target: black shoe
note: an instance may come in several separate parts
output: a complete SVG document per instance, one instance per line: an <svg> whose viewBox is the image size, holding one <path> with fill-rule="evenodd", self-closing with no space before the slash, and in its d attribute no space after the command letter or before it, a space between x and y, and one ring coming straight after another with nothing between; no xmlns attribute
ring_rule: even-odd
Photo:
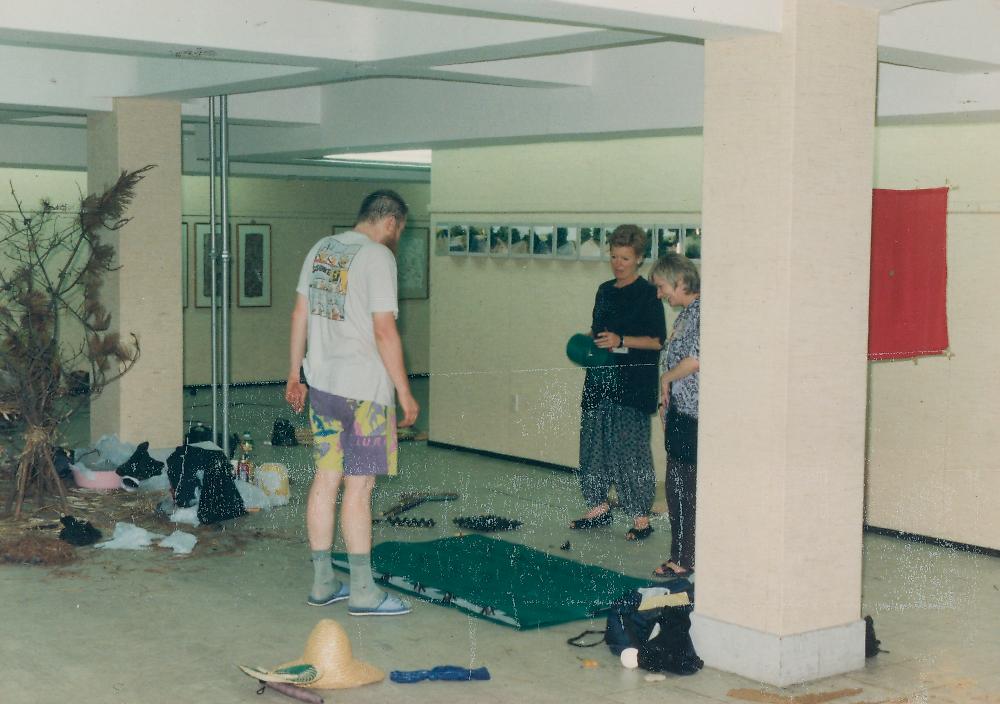
<svg viewBox="0 0 1000 704"><path fill-rule="evenodd" d="M652 525L648 525L644 528L632 527L626 534L626 539L630 541L640 541L649 537L654 531Z"/></svg>
<svg viewBox="0 0 1000 704"><path fill-rule="evenodd" d="M58 537L62 540L70 544L78 546L85 546L98 542L102 537L102 533L89 522L79 520L72 516L63 516L60 520L64 527L61 530Z"/></svg>
<svg viewBox="0 0 1000 704"><path fill-rule="evenodd" d="M597 516L590 518L580 518L570 522L570 529L589 529L612 524L613 519L611 511L609 510Z"/></svg>

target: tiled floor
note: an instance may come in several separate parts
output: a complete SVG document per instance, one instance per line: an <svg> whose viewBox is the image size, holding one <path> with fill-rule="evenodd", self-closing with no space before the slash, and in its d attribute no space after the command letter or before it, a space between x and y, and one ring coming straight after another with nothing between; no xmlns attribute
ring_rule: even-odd
<svg viewBox="0 0 1000 704"><path fill-rule="evenodd" d="M255 683L236 669L237 664L272 666L299 656L311 627L322 617L336 618L349 633L356 655L386 671L449 664L488 667L494 678L490 682L398 684L388 682L325 694L327 702L541 703L554 702L681 703L736 702L839 703L1000 703L1000 560L872 535L865 536L864 613L871 613L886 652L869 661L865 670L781 691L708 668L692 677L646 682L641 671L628 671L603 647L580 651L565 644L566 639L601 622L579 622L522 633L418 601L411 615L390 619L353 619L340 604L316 610L303 604L312 574L303 530L304 493L308 486L309 460L306 448L271 448L263 444L275 415L286 415L279 386L235 390L234 430L253 428L261 459L277 459L288 464L294 481L292 501L287 507L242 518L221 530L198 528L201 542L191 557L174 558L165 552L105 552L84 548L79 562L59 571L35 567L0 567L0 696L2 704L176 704L292 701L270 692L256 698ZM457 502L430 505L412 513L437 519L434 530L375 527L376 540L422 540L451 534L451 517L490 512L526 521L520 530L502 537L553 551L565 540L573 542L570 557L641 576L659 561L667 538L667 521L655 520L656 534L643 544L626 543L624 522L582 535L564 527L582 508L573 475L407 442L401 448L401 474L378 485L375 508L387 507L401 490L454 490L462 496ZM582 668L581 657L597 659L598 669ZM192 406L206 402L207 393L185 399ZM187 416L204 419L205 407L195 407Z"/></svg>

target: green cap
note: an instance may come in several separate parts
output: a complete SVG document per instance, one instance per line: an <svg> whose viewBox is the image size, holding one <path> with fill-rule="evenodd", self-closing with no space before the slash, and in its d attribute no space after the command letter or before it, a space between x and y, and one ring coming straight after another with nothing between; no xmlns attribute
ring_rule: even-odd
<svg viewBox="0 0 1000 704"><path fill-rule="evenodd" d="M588 367L608 366L613 364L612 354L609 350L598 348L591 337L585 334L574 334L567 343L566 353L569 359L578 365Z"/></svg>

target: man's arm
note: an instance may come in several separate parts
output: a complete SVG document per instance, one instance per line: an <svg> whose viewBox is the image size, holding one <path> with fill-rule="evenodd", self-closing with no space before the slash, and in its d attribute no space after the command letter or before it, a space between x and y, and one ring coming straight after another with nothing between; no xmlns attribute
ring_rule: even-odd
<svg viewBox="0 0 1000 704"><path fill-rule="evenodd" d="M307 393L307 386L301 383L299 375L306 348L308 312L308 305L307 298L299 293L291 317L290 352L290 366L286 386L285 398L295 412L299 413L303 410Z"/></svg>
<svg viewBox="0 0 1000 704"><path fill-rule="evenodd" d="M405 366L401 339L396 324L393 312L377 312L372 314L375 339L378 351L384 365L396 389L398 401L404 412L404 418L397 424L401 427L410 426L416 421L419 413L419 406L411 391Z"/></svg>

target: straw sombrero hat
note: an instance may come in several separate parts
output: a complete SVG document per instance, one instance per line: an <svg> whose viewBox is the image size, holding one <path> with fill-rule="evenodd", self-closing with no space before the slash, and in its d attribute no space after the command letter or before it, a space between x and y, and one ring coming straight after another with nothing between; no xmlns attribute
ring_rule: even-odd
<svg viewBox="0 0 1000 704"><path fill-rule="evenodd" d="M381 681L385 676L384 672L375 667L354 658L348 636L340 625L332 619L322 619L312 630L301 658L269 670L240 666L241 670L250 676L262 681L279 682L317 689L339 689L356 687Z"/></svg>

